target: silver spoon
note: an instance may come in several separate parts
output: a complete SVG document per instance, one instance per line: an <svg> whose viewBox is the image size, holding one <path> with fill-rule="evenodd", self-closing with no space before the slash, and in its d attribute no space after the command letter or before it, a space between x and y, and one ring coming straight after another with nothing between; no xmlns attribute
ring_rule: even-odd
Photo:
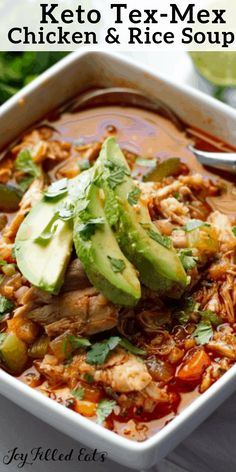
<svg viewBox="0 0 236 472"><path fill-rule="evenodd" d="M236 152L229 153L219 152L209 152L200 150L191 145L187 146L191 152L195 155L200 162L201 163L208 166L213 167L217 169L229 172L233 174L236 174Z"/></svg>
<svg viewBox="0 0 236 472"><path fill-rule="evenodd" d="M171 120L180 130L184 130L184 125L178 117L169 107L159 100L146 96L140 91L135 89L122 87L116 87L112 88L91 90L82 94L75 102L73 109L82 109L90 107L99 106L106 104L115 105L121 105L125 106L129 105L153 111ZM232 174L236 174L236 153L208 152L197 149L193 146L189 144L189 149L197 158L201 163L210 167L226 171Z"/></svg>

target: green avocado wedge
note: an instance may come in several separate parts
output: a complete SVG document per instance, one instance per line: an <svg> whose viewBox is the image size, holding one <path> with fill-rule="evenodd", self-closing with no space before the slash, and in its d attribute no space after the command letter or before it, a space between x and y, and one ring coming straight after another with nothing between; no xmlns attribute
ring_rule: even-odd
<svg viewBox="0 0 236 472"><path fill-rule="evenodd" d="M58 293L64 281L64 275L71 256L73 244L73 226L68 209L74 200L79 183L83 174L70 181L63 179L51 185L44 196L31 210L21 225L17 233L15 243L15 252L17 264L24 277L33 285L47 292L54 294ZM64 219L58 217L58 210L64 211Z"/></svg>
<svg viewBox="0 0 236 472"><path fill-rule="evenodd" d="M187 284L187 276L180 260L172 244L171 239L161 235L151 220L147 206L140 197L141 192L135 184L130 176L130 170L125 158L116 141L113 137L109 137L104 143L101 150L100 155L95 165L102 176L101 183L107 202L113 202L112 205L107 204L105 208L107 218L115 233L120 247L126 256L135 266L139 272L140 279L144 285L162 294L165 294L173 298L178 298L182 293Z"/></svg>
<svg viewBox="0 0 236 472"><path fill-rule="evenodd" d="M125 256L120 249L114 234L107 220L105 213L105 195L103 190L99 185L99 176L95 168L83 172L90 176L90 184L84 187L77 202L75 213L74 226L74 242L77 254L92 284L104 294L104 296L115 304L127 306L135 306L141 297L141 289L136 270Z"/></svg>

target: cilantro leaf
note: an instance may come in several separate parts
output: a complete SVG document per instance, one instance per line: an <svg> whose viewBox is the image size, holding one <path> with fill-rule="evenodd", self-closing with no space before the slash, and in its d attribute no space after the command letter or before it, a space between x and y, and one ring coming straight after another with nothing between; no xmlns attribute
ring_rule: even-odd
<svg viewBox="0 0 236 472"><path fill-rule="evenodd" d="M195 331L194 331L193 335L196 340L197 344L202 345L207 344L213 336L213 330L210 321L204 320L202 320L197 326Z"/></svg>
<svg viewBox="0 0 236 472"><path fill-rule="evenodd" d="M116 403L114 400L110 400L106 399L100 401L97 408L97 422L98 424L102 424L107 417L111 414L114 409L116 405Z"/></svg>
<svg viewBox="0 0 236 472"><path fill-rule="evenodd" d="M222 323L222 320L217 314L210 310L206 310L206 311L199 312L201 316L201 319L205 321L208 321L213 325L217 326Z"/></svg>
<svg viewBox="0 0 236 472"><path fill-rule="evenodd" d="M94 234L98 226L104 224L105 222L104 218L103 217L100 217L96 218L91 218L87 221L78 225L77 230L81 237L84 241L88 241Z"/></svg>
<svg viewBox="0 0 236 472"><path fill-rule="evenodd" d="M145 355L146 355L146 351L135 346L130 343L127 339L123 338L122 338L119 344L122 347L133 354L142 356Z"/></svg>
<svg viewBox="0 0 236 472"><path fill-rule="evenodd" d="M114 273L121 273L125 270L126 266L125 261L121 259L117 259L112 257L108 255L109 256L107 256L111 264L112 269Z"/></svg>
<svg viewBox="0 0 236 472"><path fill-rule="evenodd" d="M188 322L190 319L191 314L198 312L199 307L199 303L197 303L192 297L188 297L183 300L180 305L180 309L176 311L175 315L178 319L178 321L180 324L184 324Z"/></svg>
<svg viewBox="0 0 236 472"><path fill-rule="evenodd" d="M96 365L100 365L105 363L110 352L114 349L119 345L128 351L134 354L139 355L145 355L146 353L145 351L137 347L132 345L129 341L124 338L120 338L119 336L113 336L108 339L94 344L91 349L91 350L87 352L87 356L86 359L89 364Z"/></svg>
<svg viewBox="0 0 236 472"><path fill-rule="evenodd" d="M77 400L82 400L84 397L85 393L85 389L83 388L76 388L72 390L71 393Z"/></svg>
<svg viewBox="0 0 236 472"><path fill-rule="evenodd" d="M204 226L206 227L210 227L210 224L205 222L201 220L195 219L190 219L183 228L186 232L190 232L196 229Z"/></svg>
<svg viewBox="0 0 236 472"><path fill-rule="evenodd" d="M107 179L109 186L113 189L114 189L120 184L124 181L125 173L124 169L120 168L118 168L118 169L110 173L110 174Z"/></svg>
<svg viewBox="0 0 236 472"><path fill-rule="evenodd" d="M87 352L86 360L89 364L94 365L99 365L104 364L111 350L112 350L116 347L117 347L120 342L121 338L117 336L113 336L106 340L101 341L96 343L92 346L91 350Z"/></svg>
<svg viewBox="0 0 236 472"><path fill-rule="evenodd" d="M83 376L84 382L85 380L88 384L92 384L94 382L94 378L92 374L87 372L87 374L86 372Z"/></svg>
<svg viewBox="0 0 236 472"><path fill-rule="evenodd" d="M107 160L104 166L110 170L110 172L107 178L108 186L109 184L110 188L115 189L117 185L121 184L124 180L125 175L130 175L130 171L127 167L122 165L118 165L114 162L111 160Z"/></svg>
<svg viewBox="0 0 236 472"><path fill-rule="evenodd" d="M10 300L3 296L0 296L0 317L6 314L7 313L11 312L15 306L14 302L11 300Z"/></svg>
<svg viewBox="0 0 236 472"><path fill-rule="evenodd" d="M164 247L168 249L170 249L172 246L172 242L171 238L167 237L168 236L163 236L159 233L155 231L152 229L148 229L148 233L151 239L155 240L158 243Z"/></svg>
<svg viewBox="0 0 236 472"><path fill-rule="evenodd" d="M47 190L44 194L44 198L47 199L55 199L64 197L68 192L68 180L69 179L65 178L54 182L49 186Z"/></svg>
<svg viewBox="0 0 236 472"><path fill-rule="evenodd" d="M232 231L235 237L236 237L236 227L235 225L232 229Z"/></svg>
<svg viewBox="0 0 236 472"><path fill-rule="evenodd" d="M179 192L174 192L173 197L179 201L181 198L181 196Z"/></svg>
<svg viewBox="0 0 236 472"><path fill-rule="evenodd" d="M78 337L80 336L75 336L71 334L69 334L65 339L64 343L63 344L63 351L66 355L68 353L70 354L77 349L81 348L85 348L91 346L91 345L90 341L86 338Z"/></svg>
<svg viewBox="0 0 236 472"><path fill-rule="evenodd" d="M39 177L43 174L42 173L41 167L36 164L35 163L32 158L30 151L27 149L20 151L15 161L15 168L16 170L25 174L25 178L24 176L19 183L20 188L24 191L26 191L29 186L30 186L34 179Z"/></svg>
<svg viewBox="0 0 236 472"><path fill-rule="evenodd" d="M179 253L179 257L183 266L186 271L190 270L196 267L197 261L198 261L198 257L193 256L192 251L191 249L181 249Z"/></svg>
<svg viewBox="0 0 236 472"><path fill-rule="evenodd" d="M139 199L141 192L141 190L137 187L134 185L128 195L128 201L131 206L132 206L136 205Z"/></svg>

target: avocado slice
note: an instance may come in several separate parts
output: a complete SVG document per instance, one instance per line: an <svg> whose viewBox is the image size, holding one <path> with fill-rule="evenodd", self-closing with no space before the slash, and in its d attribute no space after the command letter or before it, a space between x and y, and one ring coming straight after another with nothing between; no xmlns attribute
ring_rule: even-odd
<svg viewBox="0 0 236 472"><path fill-rule="evenodd" d="M58 209L75 200L76 191L83 174L72 180L65 183L66 178L58 181L50 186L47 192L51 198L45 198L45 196L33 207L21 225L17 233L15 243L15 251L17 264L20 270L27 280L35 286L43 290L53 294L57 294L62 286L66 269L70 259L73 245L73 228L71 220L56 219L55 215Z"/></svg>
<svg viewBox="0 0 236 472"><path fill-rule="evenodd" d="M171 297L176 298L180 296L187 284L187 276L180 260L173 246L170 238L161 236L156 227L151 220L147 206L140 197L140 192L138 188L134 183L130 175L130 170L125 158L116 141L113 137L109 137L104 143L101 150L100 155L95 165L99 171L103 176L101 184L105 193L107 202L106 208L106 215L116 234L117 239L122 250L129 260L137 267L142 283L148 287L160 293L166 294ZM109 206L109 201L114 202Z"/></svg>
<svg viewBox="0 0 236 472"><path fill-rule="evenodd" d="M141 289L135 268L124 255L120 249L113 232L107 220L105 213L105 195L103 190L99 185L99 174L95 168L85 171L90 177L90 181L88 185L80 189L80 196L77 202L74 223L74 242L77 254L84 267L88 277L92 284L102 292L112 303L128 306L135 306L141 296Z"/></svg>

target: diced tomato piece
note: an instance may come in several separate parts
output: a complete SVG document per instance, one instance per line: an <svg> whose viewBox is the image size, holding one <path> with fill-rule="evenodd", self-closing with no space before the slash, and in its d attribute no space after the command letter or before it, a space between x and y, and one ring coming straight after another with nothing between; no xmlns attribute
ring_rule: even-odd
<svg viewBox="0 0 236 472"><path fill-rule="evenodd" d="M96 415L97 404L89 401L79 400L76 399L75 404L75 411L86 417L91 417Z"/></svg>
<svg viewBox="0 0 236 472"><path fill-rule="evenodd" d="M97 387L87 386L85 388L84 398L83 399L91 402L98 403L104 396L104 394L101 388Z"/></svg>
<svg viewBox="0 0 236 472"><path fill-rule="evenodd" d="M204 349L198 349L193 351L192 355L181 364L177 372L176 377L181 380L186 381L196 381L200 380L202 375L205 370L211 363L210 358Z"/></svg>

